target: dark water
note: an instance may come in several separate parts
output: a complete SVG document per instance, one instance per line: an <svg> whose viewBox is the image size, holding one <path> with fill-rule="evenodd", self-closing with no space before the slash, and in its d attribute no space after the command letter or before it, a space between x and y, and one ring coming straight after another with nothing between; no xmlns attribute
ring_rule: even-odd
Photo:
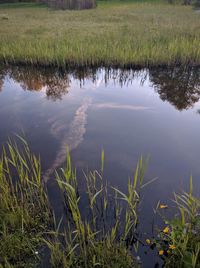
<svg viewBox="0 0 200 268"><path fill-rule="evenodd" d="M66 152L66 144L68 144L71 151L73 162L79 170L83 168L99 168L101 151L104 147L105 153L105 175L112 184L125 191L128 177L133 175L135 166L140 155L146 156L150 154L150 160L148 170L146 174L146 180L158 177L157 181L147 187L145 191L142 206L142 223L145 229L149 231L152 221L152 209L160 199L162 203L168 203L173 197L173 192L188 188L189 177L192 173L196 193L199 194L200 184L200 69L166 68L135 71L131 70L108 70L104 69L92 70L61 71L49 69L22 68L5 68L1 67L0 75L0 142L5 143L8 137L15 133L24 133L33 151L41 155L45 179L51 178L54 169L59 168L65 162ZM153 267L146 257L145 267Z"/></svg>

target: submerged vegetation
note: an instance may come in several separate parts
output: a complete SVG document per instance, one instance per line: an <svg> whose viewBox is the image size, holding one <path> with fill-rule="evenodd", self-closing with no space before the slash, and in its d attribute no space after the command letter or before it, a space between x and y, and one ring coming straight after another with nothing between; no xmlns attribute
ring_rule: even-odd
<svg viewBox="0 0 200 268"><path fill-rule="evenodd" d="M111 186L103 177L104 169L104 151L101 157L101 171L94 170L83 174L81 184L77 178L76 171L72 166L70 156L68 152L66 166L55 173L56 183L62 198L63 208L63 217L59 220L54 214L46 185L42 177L40 159L32 154L26 141L21 138L20 144L11 141L3 148L0 165L0 267L37 267L42 263L49 267L98 267L121 268L138 267L142 265L135 256L140 245L153 248L163 260L165 267L198 267L200 258L200 199L193 196L192 178L190 184L190 193L175 194L175 203L178 209L177 214L170 220L164 218L164 229L157 232L156 237L146 239L138 234L139 213L141 190L152 181L144 182L146 163L141 158L137 165L133 179L128 181L126 194ZM158 204L156 212L167 209L168 205ZM50 262L44 259L46 254L50 255Z"/></svg>
<svg viewBox="0 0 200 268"><path fill-rule="evenodd" d="M191 6L184 6L179 4L171 5L166 2L156 1L149 1L140 3L133 1L99 1L96 9L80 11L65 11L49 9L44 5L32 4L24 4L0 5L0 62L16 64L19 63L64 66L118 66L120 67L141 65L139 66L161 65L178 64L199 65L200 61L200 24L199 13L194 11Z"/></svg>

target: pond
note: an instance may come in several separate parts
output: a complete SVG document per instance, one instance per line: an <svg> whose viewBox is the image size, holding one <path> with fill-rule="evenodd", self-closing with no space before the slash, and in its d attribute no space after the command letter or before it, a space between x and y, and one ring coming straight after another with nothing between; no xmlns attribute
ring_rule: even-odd
<svg viewBox="0 0 200 268"><path fill-rule="evenodd" d="M140 156L150 157L146 178L147 181L157 177L156 181L146 187L143 194L141 222L145 229L150 231L152 222L153 210L159 200L163 203L168 203L173 197L173 192L188 188L190 175L192 174L196 193L199 194L200 186L200 166L199 162L200 144L200 68L158 68L138 70L131 70L107 69L103 68L86 70L80 69L66 71L55 69L16 67L0 67L0 143L4 143L16 133L25 136L31 148L35 153L40 154L45 178L51 185L54 171L65 163L66 155L66 145L68 145L71 152L73 163L78 170L100 168L102 148L105 152L105 176L111 184L126 192L128 177L133 176L136 163ZM145 260L148 264L148 256Z"/></svg>

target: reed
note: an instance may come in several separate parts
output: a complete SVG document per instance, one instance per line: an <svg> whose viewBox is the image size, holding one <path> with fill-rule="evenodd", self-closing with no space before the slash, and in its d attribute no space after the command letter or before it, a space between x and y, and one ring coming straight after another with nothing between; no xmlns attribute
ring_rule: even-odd
<svg viewBox="0 0 200 268"><path fill-rule="evenodd" d="M99 267L104 268L126 268L141 267L135 256L140 244L156 248L159 255L164 261L164 267L200 267L200 199L194 196L192 176L190 180L190 191L174 195L174 202L176 210L172 215L171 219L163 218L164 229L158 232L156 238L151 238L143 242L144 238L138 231L140 201L142 189L154 180L145 182L144 178L147 162L141 157L137 164L133 178L128 180L127 189L125 193L109 184L104 175L104 150L101 155L101 170L97 170L84 172L80 178L77 177L76 169L72 166L70 154L68 150L66 166L55 172L55 177L63 203L64 213L61 219L56 218L50 206L51 200L42 177L40 159L32 153L26 141L19 136L20 143L9 140L7 145L3 147L0 162L0 267L42 267L41 262L44 258L44 252L50 254L50 263L42 263L48 267L85 268ZM159 203L156 209L157 212L169 206Z"/></svg>
<svg viewBox="0 0 200 268"><path fill-rule="evenodd" d="M18 147L17 143L10 140L3 149L0 161L0 264L4 267L24 267L25 264L30 265L38 262L38 251L40 250L41 240L44 234L51 224L51 210L49 204L46 190L41 179L41 169L40 160L33 154L32 154L26 141L21 138L21 148Z"/></svg>
<svg viewBox="0 0 200 268"><path fill-rule="evenodd" d="M136 251L138 246L137 235L138 212L140 197L139 191L145 184L143 183L144 173L146 165L141 158L137 165L134 179L129 181L126 194L113 187L109 186L108 182L103 178L104 164L104 151L101 156L102 163L100 173L96 170L83 173L83 177L85 188L80 189L75 169L72 166L69 151L67 155L67 166L56 173L56 180L60 189L66 216L58 222L53 213L50 206L50 199L44 182L41 175L41 168L40 159L32 154L26 141L19 136L20 143L11 140L3 147L0 165L0 260L2 267L34 267L40 264L43 257L43 251L49 249L52 267L93 267L98 265L98 267L137 267L138 265L132 253Z"/></svg>
<svg viewBox="0 0 200 268"><path fill-rule="evenodd" d="M56 173L56 178L62 194L67 217L67 230L62 234L64 242L62 244L59 238L61 234L58 230L54 233L52 238L46 242L51 252L51 262L54 267L62 266L71 267L118 267L137 267L138 265L131 254L131 247L136 253L138 245L137 234L138 214L138 210L140 198L139 189L144 186L143 182L145 166L142 159L138 162L133 180L129 180L127 194L123 193L117 189L108 185L108 182L103 178L104 160L104 152L102 152L102 163L101 172L96 171L91 171L83 174L85 185L85 194L83 194L78 186L76 171L72 167L69 152L67 159L67 165L65 169L62 169L61 174ZM85 209L81 206L84 204Z"/></svg>

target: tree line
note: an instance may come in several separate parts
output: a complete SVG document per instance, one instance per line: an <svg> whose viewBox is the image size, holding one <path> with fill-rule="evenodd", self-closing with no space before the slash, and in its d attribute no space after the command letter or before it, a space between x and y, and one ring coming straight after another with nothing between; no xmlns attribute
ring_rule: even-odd
<svg viewBox="0 0 200 268"><path fill-rule="evenodd" d="M0 3L8 3L27 2L35 2L47 4L49 7L59 9L78 9L76 10L84 9L88 9L95 8L97 4L96 0L0 0ZM181 0L182 4L186 5L190 5L194 4L195 6L200 7L200 0ZM176 2L176 0L166 0L171 4L175 4ZM106 0L109 1L111 0Z"/></svg>
<svg viewBox="0 0 200 268"><path fill-rule="evenodd" d="M49 7L63 9L86 9L95 8L96 6L96 0L0 0L0 3L9 3L26 2L30 2L43 3L48 5Z"/></svg>

